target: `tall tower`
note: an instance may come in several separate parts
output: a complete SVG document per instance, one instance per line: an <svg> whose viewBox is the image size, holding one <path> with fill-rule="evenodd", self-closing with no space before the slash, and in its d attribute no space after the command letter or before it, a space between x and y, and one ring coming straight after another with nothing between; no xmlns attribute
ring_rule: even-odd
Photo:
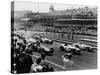
<svg viewBox="0 0 100 75"><path fill-rule="evenodd" d="M54 6L52 4L49 9L49 13L50 12L54 11Z"/></svg>

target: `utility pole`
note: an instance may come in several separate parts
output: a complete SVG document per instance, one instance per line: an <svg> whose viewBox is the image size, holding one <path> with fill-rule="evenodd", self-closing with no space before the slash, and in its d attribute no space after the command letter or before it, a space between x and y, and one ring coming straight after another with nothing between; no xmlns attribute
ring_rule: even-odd
<svg viewBox="0 0 100 75"><path fill-rule="evenodd" d="M74 25L71 29L72 35L72 40L74 40ZM72 6L72 22L74 18L74 10ZM73 21L73 23L74 23L74 22Z"/></svg>

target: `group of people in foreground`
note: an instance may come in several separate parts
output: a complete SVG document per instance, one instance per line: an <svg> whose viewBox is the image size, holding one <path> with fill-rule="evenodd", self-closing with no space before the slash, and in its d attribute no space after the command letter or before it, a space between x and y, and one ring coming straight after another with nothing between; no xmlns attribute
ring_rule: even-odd
<svg viewBox="0 0 100 75"><path fill-rule="evenodd" d="M18 73L16 74L21 73L28 73L43 72L51 72L56 70L51 66L49 65L45 62L45 57L46 55L42 53L39 53L38 50L34 50L37 48L34 47L34 43L28 44L26 39L25 38L18 35L12 35L11 44L11 72L14 73ZM72 57L72 53L67 53L63 55L62 58L64 63L64 67L65 69L63 70L67 70L68 68L68 66L72 67L70 65L72 64L69 64L74 62L70 61L70 60ZM37 44L38 45L40 45L38 41ZM37 53L36 55L34 54Z"/></svg>

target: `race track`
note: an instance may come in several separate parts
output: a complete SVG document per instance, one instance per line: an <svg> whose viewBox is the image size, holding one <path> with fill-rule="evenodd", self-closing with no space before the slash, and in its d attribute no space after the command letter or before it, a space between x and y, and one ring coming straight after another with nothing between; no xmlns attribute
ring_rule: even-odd
<svg viewBox="0 0 100 75"><path fill-rule="evenodd" d="M81 54L83 55L74 55L71 60L74 62L73 67L72 65L71 70L79 70L92 69L96 69L97 67L97 52L90 52L82 51ZM49 47L53 47L55 49L54 54L53 56L47 56L46 59L47 60L51 62L45 62L47 63L54 67L57 71L63 71L64 70L63 67L62 55L66 52L62 52L59 50L59 46L61 43L56 42L55 41L53 45L41 44L46 46ZM53 65L56 64L58 65Z"/></svg>
<svg viewBox="0 0 100 75"><path fill-rule="evenodd" d="M97 69L97 52L90 52L82 51L81 54L83 55L74 55L71 60L74 62L71 68L71 70L80 70L93 69ZM59 44L60 46L61 42L57 42L53 41L55 42L51 45L46 44L42 43L41 44L49 48L52 47L54 48L54 55L52 56L47 56L45 60L45 63L50 64L48 65L53 66L56 71L64 71L64 69L63 64L64 64L62 60L62 55L66 53L65 52L61 52L59 49ZM39 34L43 35L45 33L42 33L38 32L40 33L34 32L27 32L26 36L27 34L27 36L31 36L35 34L41 35ZM93 43L89 43L95 46L96 45L98 44ZM21 34L23 32L22 30Z"/></svg>

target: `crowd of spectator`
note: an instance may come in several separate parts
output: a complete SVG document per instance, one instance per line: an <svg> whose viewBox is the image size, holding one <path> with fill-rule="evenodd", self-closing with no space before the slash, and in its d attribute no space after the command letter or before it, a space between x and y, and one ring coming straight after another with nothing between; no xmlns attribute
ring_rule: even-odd
<svg viewBox="0 0 100 75"><path fill-rule="evenodd" d="M80 26L73 24L69 25L65 25L65 27L59 27L61 26L54 28L56 27L49 27L45 28L45 31L48 32L61 33L65 33L66 34L70 33L70 34L83 35L87 35L96 36L97 34L96 35L97 29L95 28L89 29L89 27L85 27L87 26L85 24L82 28L81 24ZM90 25L90 27L91 27L91 26Z"/></svg>
<svg viewBox="0 0 100 75"><path fill-rule="evenodd" d="M97 16L97 8L98 7L90 8L86 6L87 7L84 7L80 8L82 7L76 8L74 8L74 7L70 9L62 10L55 10L53 6L52 8L54 9L50 11L50 15L58 16L59 15L65 15L63 17L70 16L74 15L72 16L86 16L84 17L89 16Z"/></svg>
<svg viewBox="0 0 100 75"><path fill-rule="evenodd" d="M40 45L39 42L33 43L28 43L26 38L24 36L17 34L12 34L11 37L11 72L14 73L18 73L16 74L22 73L26 73L41 72L45 72L54 71L54 69L50 66L46 64L45 64L43 60L45 59L45 55L40 53L36 46ZM40 56L39 58L36 58L36 62L35 60L34 62L32 57L36 51L38 54L39 52Z"/></svg>

